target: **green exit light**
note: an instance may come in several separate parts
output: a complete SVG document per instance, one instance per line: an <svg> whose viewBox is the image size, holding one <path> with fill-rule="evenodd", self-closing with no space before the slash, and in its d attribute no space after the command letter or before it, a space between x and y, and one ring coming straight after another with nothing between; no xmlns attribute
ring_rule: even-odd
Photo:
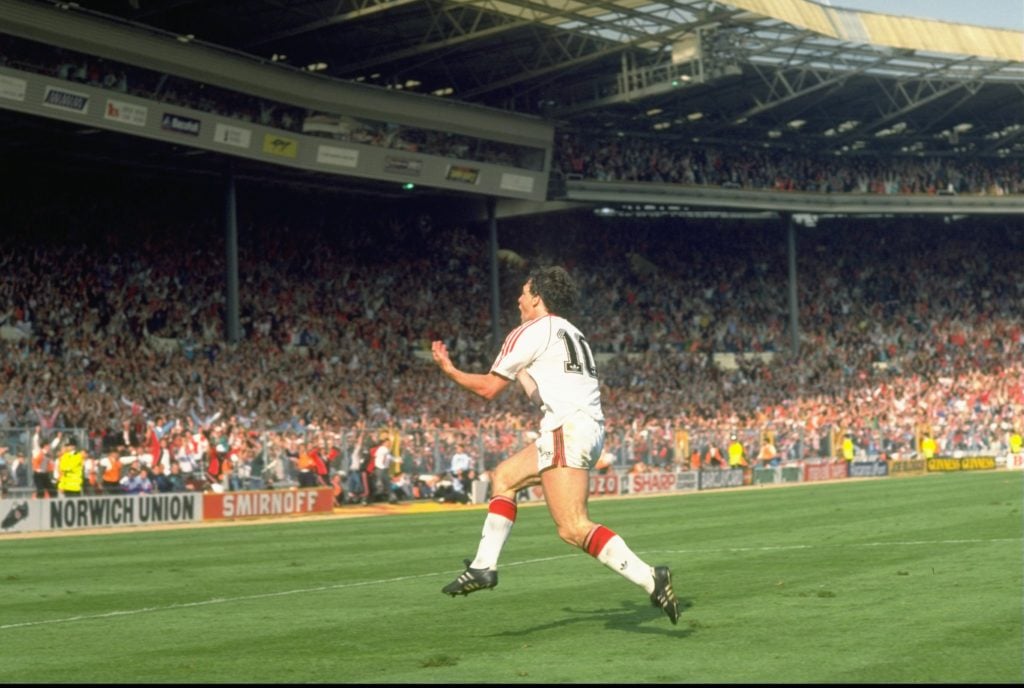
<svg viewBox="0 0 1024 688"><path fill-rule="evenodd" d="M402 184L402 188L405 190L411 190L415 188L415 184L410 182L409 182Z"/></svg>

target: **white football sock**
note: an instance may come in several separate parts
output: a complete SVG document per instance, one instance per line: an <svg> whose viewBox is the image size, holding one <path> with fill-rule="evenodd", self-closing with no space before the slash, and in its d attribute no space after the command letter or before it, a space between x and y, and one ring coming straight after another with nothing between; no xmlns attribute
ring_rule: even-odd
<svg viewBox="0 0 1024 688"><path fill-rule="evenodd" d="M496 569L499 556L503 547L509 536L517 514L517 507L514 501L502 496L496 496L490 500L488 513L482 529L481 538L475 558L470 564L470 568L479 569Z"/></svg>
<svg viewBox="0 0 1024 688"><path fill-rule="evenodd" d="M642 588L650 595L654 590L653 568L634 553L620 536L604 526L598 525L589 534L584 544L584 550L590 554L607 567L621 575Z"/></svg>

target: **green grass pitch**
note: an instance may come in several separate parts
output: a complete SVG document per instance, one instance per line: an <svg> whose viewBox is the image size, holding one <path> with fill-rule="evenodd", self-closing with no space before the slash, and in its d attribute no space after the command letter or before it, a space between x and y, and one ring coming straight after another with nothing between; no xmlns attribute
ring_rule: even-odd
<svg viewBox="0 0 1024 688"><path fill-rule="evenodd" d="M0 683L1020 683L1024 678L1022 643L1022 472L999 471L591 501L592 517L616 531L648 562L671 564L684 611L677 627L652 606L643 591L557 539L545 508L524 505L502 558L499 587L454 600L439 592L475 551L484 513L481 508L369 518L305 520L196 529L140 530L80 536L0 539Z"/></svg>

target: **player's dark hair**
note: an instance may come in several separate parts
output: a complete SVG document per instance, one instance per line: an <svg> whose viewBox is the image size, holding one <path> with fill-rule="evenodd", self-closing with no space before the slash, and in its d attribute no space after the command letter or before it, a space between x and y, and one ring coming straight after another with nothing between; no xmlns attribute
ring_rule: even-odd
<svg viewBox="0 0 1024 688"><path fill-rule="evenodd" d="M532 269L527 280L531 285L531 292L543 300L548 312L567 318L572 318L574 314L579 295L579 289L567 271L559 266L549 266Z"/></svg>

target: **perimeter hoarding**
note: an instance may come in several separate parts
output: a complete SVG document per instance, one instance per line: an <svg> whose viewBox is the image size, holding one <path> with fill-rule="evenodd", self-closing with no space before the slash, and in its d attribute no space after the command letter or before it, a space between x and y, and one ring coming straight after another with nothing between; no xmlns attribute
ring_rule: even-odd
<svg viewBox="0 0 1024 688"><path fill-rule="evenodd" d="M41 499L0 499L0 528L1 532L68 531L96 528L127 527L171 523L201 522L203 515L202 494L194 493L147 494Z"/></svg>
<svg viewBox="0 0 1024 688"><path fill-rule="evenodd" d="M950 457L938 456L933 458L927 459L927 472L936 472L965 471L982 470L993 470L997 468L996 456L982 456Z"/></svg>
<svg viewBox="0 0 1024 688"><path fill-rule="evenodd" d="M334 498L332 488L309 488L305 489L273 490L218 493L208 493L203 495L204 509L204 521L238 518L270 517L333 512Z"/></svg>
<svg viewBox="0 0 1024 688"><path fill-rule="evenodd" d="M294 489L216 493L201 493L197 492L95 496L68 498L38 499L30 497L0 499L0 534L43 531L74 531L86 529L112 528L222 520L265 518L333 512L333 490L329 488Z"/></svg>

